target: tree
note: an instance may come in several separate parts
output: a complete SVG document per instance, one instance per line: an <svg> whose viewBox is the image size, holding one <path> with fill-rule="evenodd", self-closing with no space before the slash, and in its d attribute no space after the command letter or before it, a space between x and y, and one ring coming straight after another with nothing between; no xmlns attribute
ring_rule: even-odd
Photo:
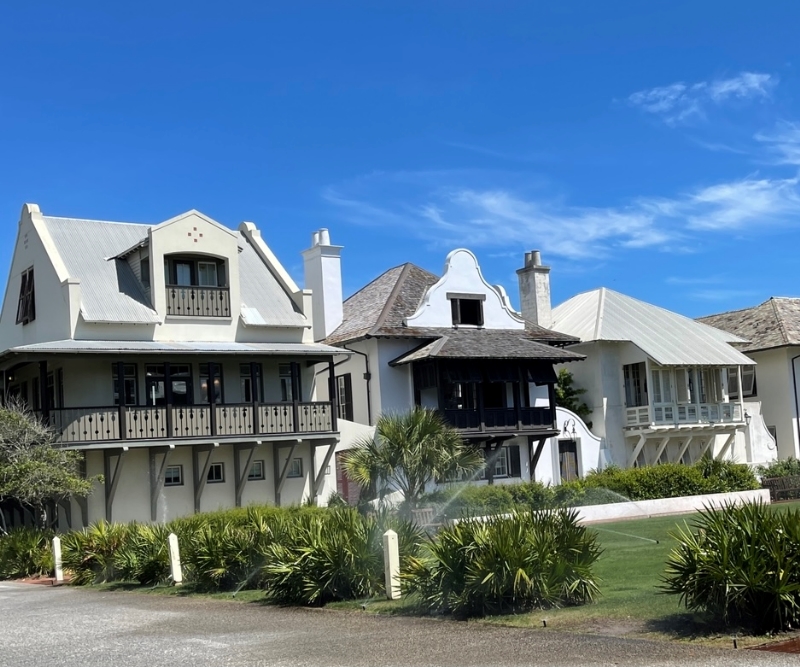
<svg viewBox="0 0 800 667"><path fill-rule="evenodd" d="M406 413L382 415L377 422L375 437L361 441L345 457L344 465L347 476L361 486L365 494L382 498L395 491L400 491L410 509L417 507L428 483L440 479L450 479L473 474L484 466L483 456L477 449L465 444L459 432L445 423L437 411L426 408L417 407Z"/></svg>
<svg viewBox="0 0 800 667"><path fill-rule="evenodd" d="M576 414L585 422L591 411L587 405L579 399L581 396L586 393L585 389L575 387L572 374L567 369L563 368L558 371L557 383L555 387L556 405L569 410ZM591 428L591 422L587 422L587 426Z"/></svg>
<svg viewBox="0 0 800 667"><path fill-rule="evenodd" d="M0 408L0 500L13 500L30 509L39 525L44 528L48 522L46 508L49 503L58 503L73 496L86 497L91 493L93 482L101 478L86 479L81 473L82 455L79 451L62 449L55 446L55 432L22 405L11 404Z"/></svg>

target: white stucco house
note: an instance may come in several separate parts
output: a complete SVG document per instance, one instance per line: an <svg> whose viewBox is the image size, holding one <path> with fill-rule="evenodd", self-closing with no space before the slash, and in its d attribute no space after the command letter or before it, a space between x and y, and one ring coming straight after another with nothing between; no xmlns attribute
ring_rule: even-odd
<svg viewBox="0 0 800 667"><path fill-rule="evenodd" d="M58 508L59 523L69 527L101 519L151 521L251 503L287 504L327 496L336 485L330 466L339 434L337 414L327 396L318 400L319 382L326 383L335 357L348 353L313 340L312 294L297 287L252 223L243 223L234 231L194 210L157 224L134 224L52 217L31 203L23 207L0 319L0 365L5 399L21 398L57 431L59 445L83 451L87 475L103 474L105 479L85 502L72 501ZM10 524L24 520L17 509L4 507Z"/></svg>
<svg viewBox="0 0 800 667"><path fill-rule="evenodd" d="M536 322L580 339L580 343L570 348L587 356L586 362L569 367L578 386L586 390L583 399L592 412L588 419L594 433L603 439L605 462L627 467L669 462L693 463L707 453L717 458L752 464L764 463L776 457L775 441L764 422L760 402L747 402L739 387L746 387L756 362L733 347L745 341L732 334L606 288L600 288L574 296L552 310L550 317Z"/></svg>
<svg viewBox="0 0 800 667"><path fill-rule="evenodd" d="M592 435L574 414L555 408L555 364L580 361L583 357L565 347L578 339L535 325L526 316L526 309L536 307L533 291L519 314L511 306L505 289L485 281L475 255L466 249L456 249L447 256L441 277L409 263L389 269L342 302L340 247L331 245L328 233L324 229L314 235L311 248L305 252L307 285L314 294L315 340L353 352L334 366L335 401L340 419L373 426L381 414L406 411L416 405L439 409L446 420L461 432L465 440L484 451L489 463L483 483L505 483L535 478L552 484L581 475L600 465L600 439ZM339 491L352 502L358 492L344 475L339 454L336 464ZM527 271L521 271L521 284L534 288ZM354 444L343 437L338 449L340 453Z"/></svg>
<svg viewBox="0 0 800 667"><path fill-rule="evenodd" d="M798 384L800 377L800 298L772 297L758 306L699 318L700 322L717 327L749 342L733 344L757 364L745 374L741 385L746 409L752 413L761 412L771 435L776 439L779 458L800 457L800 429L798 422L800 399Z"/></svg>

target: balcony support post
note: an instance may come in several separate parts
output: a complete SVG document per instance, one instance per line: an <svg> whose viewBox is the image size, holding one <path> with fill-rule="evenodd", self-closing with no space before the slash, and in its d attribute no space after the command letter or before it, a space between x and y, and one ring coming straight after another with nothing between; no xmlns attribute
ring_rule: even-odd
<svg viewBox="0 0 800 667"><path fill-rule="evenodd" d="M665 436L662 440L657 449L655 457L653 463L656 464L659 462L660 458L664 451L670 439L670 436Z"/></svg>
<svg viewBox="0 0 800 667"><path fill-rule="evenodd" d="M314 479L313 496L316 500L322 485L322 482L326 474L326 471L332 459L338 442L336 439L332 439L329 444L328 448L319 471ZM324 442L319 445L313 444L315 454L317 446L324 446Z"/></svg>
<svg viewBox="0 0 800 667"><path fill-rule="evenodd" d="M292 461L294 453L298 445L301 441L298 439L291 442L290 450L285 463L279 474L280 462L280 452L282 448L279 442L275 442L273 451L275 472L276 476L275 483L275 502L276 506L281 506L281 492L287 477L288 471Z"/></svg>
<svg viewBox="0 0 800 667"><path fill-rule="evenodd" d="M43 424L49 424L50 408L48 397L47 385L48 365L46 360L39 361L39 403L41 407Z"/></svg>
<svg viewBox="0 0 800 667"><path fill-rule="evenodd" d="M709 451L710 448L713 453L713 445L716 439L716 434L710 433L706 442L703 446L698 459L702 459L705 454Z"/></svg>
<svg viewBox="0 0 800 667"><path fill-rule="evenodd" d="M736 431L732 432L734 433L730 433L718 455L716 456L717 460L722 461L735 439Z"/></svg>
<svg viewBox="0 0 800 667"><path fill-rule="evenodd" d="M200 511L202 495L206 484L211 463L213 450L219 443L214 443L211 445L192 445L193 474L194 506L195 513ZM208 452L201 471L200 466L200 453Z"/></svg>
<svg viewBox="0 0 800 667"><path fill-rule="evenodd" d="M116 369L118 393L118 435L120 440L127 440L126 415L126 403L125 390L124 367L124 362L118 361L116 364Z"/></svg>
<svg viewBox="0 0 800 667"><path fill-rule="evenodd" d="M113 504L125 458L128 449L126 447L118 450L103 449L104 463L105 491L105 507L106 521L112 522L112 514ZM112 467L111 458L116 455L116 464Z"/></svg>
<svg viewBox="0 0 800 667"><path fill-rule="evenodd" d="M164 381L165 409L167 432L167 437L170 438L174 437L172 407L172 392L171 371L169 362L164 362Z"/></svg>
<svg viewBox="0 0 800 667"><path fill-rule="evenodd" d="M679 451L676 461L676 463L680 463L682 460L685 454L688 450L694 436L689 435L683 445Z"/></svg>
<svg viewBox="0 0 800 667"><path fill-rule="evenodd" d="M542 453L544 445L548 438L546 437L541 437L535 440L533 437L529 437L529 446L531 454L530 457L530 479L535 482L535 471ZM534 440L536 444L534 446Z"/></svg>
<svg viewBox="0 0 800 667"><path fill-rule="evenodd" d="M515 418L518 431L522 429L521 400L522 373L518 369L517 373L518 377L517 381L513 383L513 395Z"/></svg>
<svg viewBox="0 0 800 667"><path fill-rule="evenodd" d="M558 430L556 409L557 405L556 400L555 384L549 382L548 387L548 400L550 405L551 413L551 424L554 430Z"/></svg>
<svg viewBox="0 0 800 667"><path fill-rule="evenodd" d="M479 429L481 432L485 432L486 428L485 419L485 413L483 391L483 387L482 382L475 382L474 384L476 395L476 400L478 409Z"/></svg>
<svg viewBox="0 0 800 667"><path fill-rule="evenodd" d="M208 387L207 389L209 405L209 419L210 433L212 437L217 435L216 394L216 386L215 381L218 365L213 362L208 362Z"/></svg>
<svg viewBox="0 0 800 667"><path fill-rule="evenodd" d="M299 421L299 392L300 388L299 365L297 362L290 362L291 376L292 402L293 426L293 430L296 434L301 431Z"/></svg>
<svg viewBox="0 0 800 667"><path fill-rule="evenodd" d="M639 439L628 461L628 468L632 468L638 456L645 444L647 439L645 435L643 434L639 436Z"/></svg>
<svg viewBox="0 0 800 667"><path fill-rule="evenodd" d="M234 461L235 485L235 506L241 508L243 492L247 483L255 452L258 443L238 443L234 445ZM243 451L247 451L247 458L244 466L241 465L241 459Z"/></svg>
<svg viewBox="0 0 800 667"><path fill-rule="evenodd" d="M170 447L151 447L148 452L149 456L150 486L151 516L151 521L155 522L157 519L158 499L164 486L166 468L168 464L171 452L174 446ZM163 457L160 466L157 466L157 455L162 453Z"/></svg>
<svg viewBox="0 0 800 667"><path fill-rule="evenodd" d="M338 430L338 426L337 422L338 418L338 409L337 390L333 357L331 357L328 362L328 389L331 413L331 430L335 432Z"/></svg>
<svg viewBox="0 0 800 667"><path fill-rule="evenodd" d="M261 433L259 421L259 401L263 401L263 397L260 395L261 389L259 382L258 368L256 362L250 362L251 395L252 407L252 412L253 434L257 435Z"/></svg>

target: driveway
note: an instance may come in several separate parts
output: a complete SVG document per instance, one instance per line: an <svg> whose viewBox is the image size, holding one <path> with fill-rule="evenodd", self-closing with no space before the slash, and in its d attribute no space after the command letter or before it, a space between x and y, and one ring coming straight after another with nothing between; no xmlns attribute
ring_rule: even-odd
<svg viewBox="0 0 800 667"><path fill-rule="evenodd" d="M383 617L363 613L280 608L199 598L184 598L7 583L0 583L0 665L11 667L40 667L47 664L62 667L161 667L312 665L322 667L349 666L442 666L465 667L483 665L511 666L524 665L687 665L728 667L734 665L799 665L795 656L746 651L722 651L682 645L562 633L545 629L525 630L439 620Z"/></svg>

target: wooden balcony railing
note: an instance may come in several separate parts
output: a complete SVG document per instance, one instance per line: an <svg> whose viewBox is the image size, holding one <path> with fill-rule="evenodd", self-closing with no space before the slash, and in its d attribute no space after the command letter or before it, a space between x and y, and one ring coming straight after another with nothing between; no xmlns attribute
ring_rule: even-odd
<svg viewBox="0 0 800 667"><path fill-rule="evenodd" d="M539 407L519 408L518 412L515 408L486 408L482 411L467 409L444 409L442 413L446 421L459 430L470 431L502 431L525 430L533 428L548 428L553 426L553 411L549 408ZM481 411L483 415L483 421L481 421Z"/></svg>
<svg viewBox="0 0 800 667"><path fill-rule="evenodd" d="M225 287L191 286L184 286L166 285L166 294L167 315L174 316L217 317L231 317L229 288Z"/></svg>
<svg viewBox="0 0 800 667"><path fill-rule="evenodd" d="M736 423L744 421L740 403L703 403L701 404L686 404L656 405L652 407L653 416L652 424L659 425L670 425L716 423ZM648 406L626 408L626 427L646 426L651 424L650 411Z"/></svg>
<svg viewBox="0 0 800 667"><path fill-rule="evenodd" d="M264 435L325 433L336 431L336 420L331 402L286 402L282 403L260 403L175 406L160 406L88 407L51 409L46 418L57 434L57 441L62 444L71 444L107 441L242 437Z"/></svg>

